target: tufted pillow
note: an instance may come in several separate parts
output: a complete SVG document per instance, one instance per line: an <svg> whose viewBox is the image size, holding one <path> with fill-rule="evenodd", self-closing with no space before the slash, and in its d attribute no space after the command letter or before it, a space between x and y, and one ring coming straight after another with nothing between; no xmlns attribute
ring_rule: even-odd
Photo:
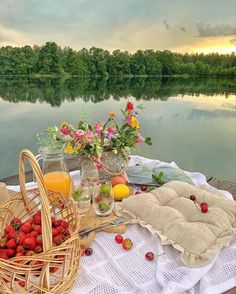
<svg viewBox="0 0 236 294"><path fill-rule="evenodd" d="M224 197L189 184L177 181L172 181L148 193L142 194L124 199L121 203L116 204L116 214L123 215L129 219L132 223L137 223L149 229L152 233L160 236L162 244L172 244L174 248L181 251L181 259L186 266L193 267L197 267L202 266L208 263L217 255L221 248L228 245L236 232L236 201L229 200ZM188 196L192 195L196 195L196 203L207 202L209 207L208 212L203 213Z"/></svg>

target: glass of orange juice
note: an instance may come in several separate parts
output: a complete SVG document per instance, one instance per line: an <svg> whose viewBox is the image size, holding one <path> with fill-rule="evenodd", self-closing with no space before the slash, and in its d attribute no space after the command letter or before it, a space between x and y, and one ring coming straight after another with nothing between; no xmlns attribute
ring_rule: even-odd
<svg viewBox="0 0 236 294"><path fill-rule="evenodd" d="M62 149L52 150L46 147L40 147L39 150L40 154L36 156L37 161L42 160L42 170L44 177L44 182L47 190L49 190L60 193L67 197L71 196L73 188L73 182L68 170L68 168L65 160L63 151Z"/></svg>

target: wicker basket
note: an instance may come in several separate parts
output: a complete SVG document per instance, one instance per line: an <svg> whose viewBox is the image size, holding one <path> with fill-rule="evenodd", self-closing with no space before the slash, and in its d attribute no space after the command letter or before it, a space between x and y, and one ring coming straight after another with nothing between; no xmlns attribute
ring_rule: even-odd
<svg viewBox="0 0 236 294"><path fill-rule="evenodd" d="M32 153L28 150L24 150L20 153L19 162L19 172L20 188L21 192L17 194L9 201L0 206L0 234L2 234L6 226L10 224L11 220L16 216L24 221L41 209L42 225L43 253L31 256L16 257L8 260L0 259L0 293L8 294L23 293L48 293L69 293L73 286L78 274L80 257L80 246L78 233L79 225L79 220L77 207L70 199L52 191L46 191L44 184L43 176L40 168ZM52 246L52 233L51 216L68 221L71 237L59 246ZM38 185L38 189L33 189L26 192L25 185L25 170L24 161L26 157L28 159L33 170Z"/></svg>

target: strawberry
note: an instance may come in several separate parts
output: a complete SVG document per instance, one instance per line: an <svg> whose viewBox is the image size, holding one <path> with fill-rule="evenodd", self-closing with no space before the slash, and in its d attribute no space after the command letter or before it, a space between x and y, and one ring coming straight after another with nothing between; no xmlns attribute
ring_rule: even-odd
<svg viewBox="0 0 236 294"><path fill-rule="evenodd" d="M24 253L22 252L17 252L15 256L15 257L19 257L24 256Z"/></svg>
<svg viewBox="0 0 236 294"><path fill-rule="evenodd" d="M33 224L33 230L37 232L39 233L37 234L41 234L42 232L42 230L41 225L39 225Z"/></svg>
<svg viewBox="0 0 236 294"><path fill-rule="evenodd" d="M69 225L67 221L61 220L60 225L61 226L66 229L70 226Z"/></svg>
<svg viewBox="0 0 236 294"><path fill-rule="evenodd" d="M13 238L15 238L16 232L17 231L13 230L11 231L7 234L5 236L7 240L9 240Z"/></svg>
<svg viewBox="0 0 236 294"><path fill-rule="evenodd" d="M59 245L63 243L64 242L64 238L65 238L63 234L60 234L56 236L53 238L53 243L56 243L54 244Z"/></svg>
<svg viewBox="0 0 236 294"><path fill-rule="evenodd" d="M7 249L6 252L7 256L10 258L16 255L14 254L16 253L14 249Z"/></svg>
<svg viewBox="0 0 236 294"><path fill-rule="evenodd" d="M40 253L43 252L43 247L39 245L37 245L34 250L36 253Z"/></svg>
<svg viewBox="0 0 236 294"><path fill-rule="evenodd" d="M56 229L58 232L58 234L62 233L63 235L65 232L65 228L61 226L57 226L59 227L56 227Z"/></svg>
<svg viewBox="0 0 236 294"><path fill-rule="evenodd" d="M37 245L42 245L43 243L42 239L42 235L38 235L36 238L36 241Z"/></svg>
<svg viewBox="0 0 236 294"><path fill-rule="evenodd" d="M27 249L34 250L36 246L36 242L35 238L31 237L27 238L24 240L24 241L23 245L25 249Z"/></svg>
<svg viewBox="0 0 236 294"><path fill-rule="evenodd" d="M25 252L25 256L31 256L35 255L35 252L32 250L28 250Z"/></svg>
<svg viewBox="0 0 236 294"><path fill-rule="evenodd" d="M19 236L16 237L17 241L17 242L19 245L23 245L24 241L26 238L26 237L25 233L21 232L20 232Z"/></svg>
<svg viewBox="0 0 236 294"><path fill-rule="evenodd" d="M56 228L53 228L52 231L52 236L54 237L58 235L59 234Z"/></svg>
<svg viewBox="0 0 236 294"><path fill-rule="evenodd" d="M5 234L7 234L11 231L14 231L14 227L12 225L8 225L5 229Z"/></svg>
<svg viewBox="0 0 236 294"><path fill-rule="evenodd" d="M49 273L54 273L60 268L56 267L50 267L49 271L51 272Z"/></svg>
<svg viewBox="0 0 236 294"><path fill-rule="evenodd" d="M24 287L25 286L25 282L24 281L20 281L18 282L19 286Z"/></svg>
<svg viewBox="0 0 236 294"><path fill-rule="evenodd" d="M130 250L133 246L133 245L132 241L128 238L124 239L123 239L122 243L122 247L126 250Z"/></svg>
<svg viewBox="0 0 236 294"><path fill-rule="evenodd" d="M61 221L60 220L56 220L54 223L54 227L56 227L60 226Z"/></svg>
<svg viewBox="0 0 236 294"><path fill-rule="evenodd" d="M33 231L30 233L30 237L37 237L38 236L38 232L37 231Z"/></svg>
<svg viewBox="0 0 236 294"><path fill-rule="evenodd" d="M21 219L17 218L15 218L11 221L11 225L15 228L13 229L18 230L21 226L22 224Z"/></svg>
<svg viewBox="0 0 236 294"><path fill-rule="evenodd" d="M17 254L18 253L22 253L26 251L25 250L23 246L22 245L18 245L16 249Z"/></svg>
<svg viewBox="0 0 236 294"><path fill-rule="evenodd" d="M32 217L31 219L29 219L24 223L30 223L28 224L32 225L33 221Z"/></svg>
<svg viewBox="0 0 236 294"><path fill-rule="evenodd" d="M70 235L71 237L70 232L68 228L64 230L64 235L70 237Z"/></svg>
<svg viewBox="0 0 236 294"><path fill-rule="evenodd" d="M0 253L0 258L7 260L9 259L8 255L7 255L6 251L4 251Z"/></svg>
<svg viewBox="0 0 236 294"><path fill-rule="evenodd" d="M13 249L17 247L17 243L15 239L11 239L9 240L8 240L6 244L7 248L12 249Z"/></svg>
<svg viewBox="0 0 236 294"><path fill-rule="evenodd" d="M195 201L196 200L196 196L194 195L190 195L189 199L190 197L190 200Z"/></svg>
<svg viewBox="0 0 236 294"><path fill-rule="evenodd" d="M29 234L32 230L32 226L28 223L24 223L21 227L21 231L27 234L28 232Z"/></svg>
<svg viewBox="0 0 236 294"><path fill-rule="evenodd" d="M116 235L115 237L115 241L118 243L122 243L123 239L123 236L121 235Z"/></svg>
<svg viewBox="0 0 236 294"><path fill-rule="evenodd" d="M54 225L55 221L56 223L56 218L55 217L51 217L51 222L53 227Z"/></svg>
<svg viewBox="0 0 236 294"><path fill-rule="evenodd" d="M34 224L41 225L41 213L37 213L33 216L33 220Z"/></svg>

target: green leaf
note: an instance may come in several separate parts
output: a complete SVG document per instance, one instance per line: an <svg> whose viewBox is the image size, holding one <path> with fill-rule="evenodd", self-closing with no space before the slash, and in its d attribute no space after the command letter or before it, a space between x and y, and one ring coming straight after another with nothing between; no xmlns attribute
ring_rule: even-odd
<svg viewBox="0 0 236 294"><path fill-rule="evenodd" d="M148 145L152 145L152 141L151 137L147 137L144 142Z"/></svg>
<svg viewBox="0 0 236 294"><path fill-rule="evenodd" d="M73 192L72 196L75 201L79 201L83 193L83 190L81 189L77 189L77 190Z"/></svg>
<svg viewBox="0 0 236 294"><path fill-rule="evenodd" d="M109 211L110 207L104 202L103 201L99 201L98 203L99 209L101 212L105 212Z"/></svg>
<svg viewBox="0 0 236 294"><path fill-rule="evenodd" d="M164 177L164 173L165 172L161 171L160 172L158 175L154 174L152 174L152 179L160 185L163 185L165 183L163 177Z"/></svg>

